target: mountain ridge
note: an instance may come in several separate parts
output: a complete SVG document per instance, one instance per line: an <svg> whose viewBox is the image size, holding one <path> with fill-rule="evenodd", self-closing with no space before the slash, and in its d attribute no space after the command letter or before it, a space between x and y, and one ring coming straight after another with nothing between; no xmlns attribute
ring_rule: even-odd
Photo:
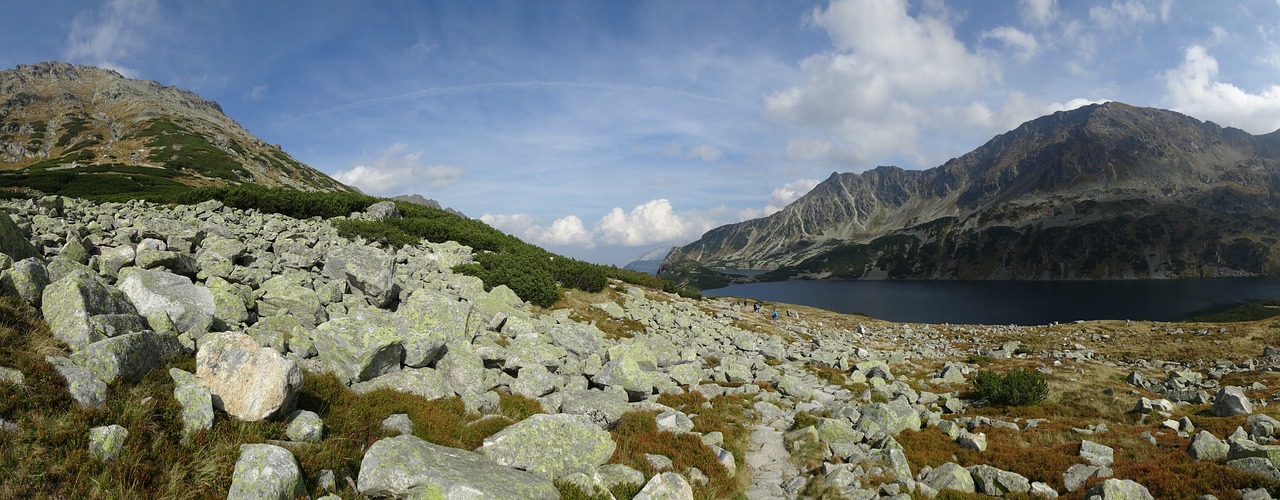
<svg viewBox="0 0 1280 500"><path fill-rule="evenodd" d="M1280 182L1280 131L1257 136L1175 112L1111 102L1042 116L998 136L972 151L925 171L883 166L859 173L835 173L792 204L768 217L715 228L674 255L693 262L663 266L688 270L692 267L771 269L760 280L806 277L934 279L1054 279L1155 278L1269 274L1280 267L1280 259L1268 249L1278 233L1269 220L1248 220L1252 217L1270 217L1278 205L1273 194ZM1148 260L1145 266L1077 262L1070 268L1035 239L1057 231L1062 239L1108 240L1107 246L1125 246L1126 260ZM1250 248L1247 260L1206 257L1233 245ZM1216 216L1228 223L1225 234L1187 227L1192 222L1211 224ZM1129 245L1140 231L1162 230L1164 241ZM1082 244L1090 259L1105 261L1115 248L1095 248ZM1180 231L1177 241L1168 241L1171 228ZM985 256L996 254L1006 262L991 262ZM1104 233L1124 230L1123 238ZM679 280L678 272L664 275Z"/></svg>
<svg viewBox="0 0 1280 500"><path fill-rule="evenodd" d="M322 191L355 191L290 156L278 146L262 141L223 113L222 106L193 92L147 80L130 79L108 69L57 62L43 62L0 71L0 176L6 184L61 194L80 195L97 192L244 184Z"/></svg>

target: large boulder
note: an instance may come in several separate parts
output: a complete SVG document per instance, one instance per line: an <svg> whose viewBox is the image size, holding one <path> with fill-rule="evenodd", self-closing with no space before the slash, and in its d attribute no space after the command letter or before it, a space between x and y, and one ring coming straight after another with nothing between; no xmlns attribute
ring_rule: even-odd
<svg viewBox="0 0 1280 500"><path fill-rule="evenodd" d="M268 444L241 444L240 455L234 467L231 486L227 496L228 499L263 500L269 499L290 500L307 495L299 465L290 451L279 446Z"/></svg>
<svg viewBox="0 0 1280 500"><path fill-rule="evenodd" d="M1193 437L1188 448L1188 452L1193 459L1199 461L1206 461L1221 462L1227 459L1230 446L1225 442L1218 438L1208 431L1202 430Z"/></svg>
<svg viewBox="0 0 1280 500"><path fill-rule="evenodd" d="M214 406L241 420L256 421L286 415L294 409L303 379L302 371L293 360L286 359L274 350L260 346L250 337L242 333L220 333L207 335L202 341L196 357L196 377L209 389Z"/></svg>
<svg viewBox="0 0 1280 500"><path fill-rule="evenodd" d="M1094 466L1109 467L1113 462L1114 452L1113 448L1087 440L1082 440L1079 452L1079 456Z"/></svg>
<svg viewBox="0 0 1280 500"><path fill-rule="evenodd" d="M616 354L611 351L611 358L593 379L595 383L606 386L619 388L626 391L632 401L639 401L651 395L654 389L653 378L650 373L642 369L641 362L628 351L620 351Z"/></svg>
<svg viewBox="0 0 1280 500"><path fill-rule="evenodd" d="M631 410L627 397L624 393L613 391L587 390L565 391L561 409L561 413L587 416L593 423L604 429L612 428L615 424L621 420L623 414Z"/></svg>
<svg viewBox="0 0 1280 500"><path fill-rule="evenodd" d="M346 383L363 382L399 370L404 353L401 337L396 333L395 321L388 316L372 314L363 317L351 316L333 319L318 326L312 333L311 338L320 358L334 374Z"/></svg>
<svg viewBox="0 0 1280 500"><path fill-rule="evenodd" d="M30 242L8 213L0 209L0 253L7 255L16 261L40 256L39 252Z"/></svg>
<svg viewBox="0 0 1280 500"><path fill-rule="evenodd" d="M485 370L482 358L478 355L471 344L464 342L456 342L448 345L446 354L437 364L437 370L454 393L460 396L465 396L469 393L478 394L488 391L493 386L486 382Z"/></svg>
<svg viewBox="0 0 1280 500"><path fill-rule="evenodd" d="M301 285L289 277L281 275L267 280L258 288L262 295L256 305L258 314L263 317L284 315L296 317L306 328L313 328L325 321L327 314L320 302L315 290Z"/></svg>
<svg viewBox="0 0 1280 500"><path fill-rule="evenodd" d="M35 307L40 307L43 291L51 282L47 268L41 260L33 257L20 260L14 263L11 268L0 272L0 291L16 295Z"/></svg>
<svg viewBox="0 0 1280 500"><path fill-rule="evenodd" d="M189 278L161 270L138 270L128 274L117 287L128 296L141 315L149 317L160 312L167 314L179 332L192 334L197 337L208 331L213 320L216 309L216 304L210 290L203 286L193 283Z"/></svg>
<svg viewBox="0 0 1280 500"><path fill-rule="evenodd" d="M407 368L402 370L389 373L368 381L351 384L351 389L358 394L363 394L380 389L390 389L395 391L418 395L428 400L432 400L453 395L453 391L448 387L443 378L436 370L429 368Z"/></svg>
<svg viewBox="0 0 1280 500"><path fill-rule="evenodd" d="M970 471L952 461L941 465L922 475L920 481L936 491L951 490L963 493L976 493L976 486Z"/></svg>
<svg viewBox="0 0 1280 500"><path fill-rule="evenodd" d="M1097 498L1103 500L1154 500L1154 498L1146 487L1134 481L1111 478L1103 481L1092 488L1085 494L1085 498Z"/></svg>
<svg viewBox="0 0 1280 500"><path fill-rule="evenodd" d="M992 496L1004 496L1011 493L1018 494L1027 494L1031 488L1030 481L1025 477L1016 473L1002 470L986 464L970 466L969 471L974 481L976 492Z"/></svg>
<svg viewBox="0 0 1280 500"><path fill-rule="evenodd" d="M48 356L45 360L65 379L69 392L73 399L82 406L89 407L100 407L105 403L107 384L93 374L90 370L75 363L66 357Z"/></svg>
<svg viewBox="0 0 1280 500"><path fill-rule="evenodd" d="M1252 406L1250 400L1244 393L1242 388L1234 386L1227 386L1222 388L1213 396L1213 404L1210 410L1211 415L1222 417L1226 417L1238 415L1244 415L1252 413Z"/></svg>
<svg viewBox="0 0 1280 500"><path fill-rule="evenodd" d="M152 369L162 365L165 359L181 352L182 347L177 337L148 331L141 331L102 340L88 345L70 356L71 361L87 369L99 379L108 384L120 379L131 381L138 381Z"/></svg>
<svg viewBox="0 0 1280 500"><path fill-rule="evenodd" d="M553 415L538 414L510 426L484 440L478 452L501 465L518 468L551 479L575 472L588 472L605 463L614 453L616 445L609 433L601 429L585 416L560 414Z"/></svg>
<svg viewBox="0 0 1280 500"><path fill-rule="evenodd" d="M44 289L41 301L41 310L53 333L73 350L77 350L89 344L116 334L127 333L113 327L122 323L116 320L131 318L138 327L144 323L129 298L121 291L108 285L92 274L81 272L73 272L67 276L52 283Z"/></svg>
<svg viewBox="0 0 1280 500"><path fill-rule="evenodd" d="M655 474L632 500L690 500L694 498L692 487L681 475L671 472Z"/></svg>
<svg viewBox="0 0 1280 500"><path fill-rule="evenodd" d="M871 403L863 407L861 417L854 429L872 437L878 433L893 436L907 429L918 430L922 424L919 415L910 405L899 399L889 403Z"/></svg>
<svg viewBox="0 0 1280 500"><path fill-rule="evenodd" d="M419 290L398 306L396 315L404 330L405 366L422 367L436 362L444 355L446 343L457 341L472 341L467 328L471 307L467 304L451 298L445 295L425 290Z"/></svg>
<svg viewBox="0 0 1280 500"><path fill-rule="evenodd" d="M407 434L378 440L367 451L362 460L357 484L360 493L372 497L413 498L538 499L559 499L560 494L550 479L499 465L474 452L436 445L412 435Z"/></svg>
<svg viewBox="0 0 1280 500"><path fill-rule="evenodd" d="M379 249L356 245L342 245L330 250L325 257L324 274L330 277L347 281L353 289L361 291L373 306L382 308L388 306L398 295L394 281L396 264L394 255Z"/></svg>

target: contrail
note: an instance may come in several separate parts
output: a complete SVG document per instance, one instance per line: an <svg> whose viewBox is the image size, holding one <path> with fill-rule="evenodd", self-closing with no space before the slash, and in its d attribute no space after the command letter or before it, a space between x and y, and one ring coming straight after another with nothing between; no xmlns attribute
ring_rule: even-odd
<svg viewBox="0 0 1280 500"><path fill-rule="evenodd" d="M478 83L458 86L427 88L397 95L355 101L293 117L271 127L273 128L299 120L345 110L352 109L389 102L435 96L455 95L511 89L536 88L573 88L595 90L617 90L667 93L698 100L728 104L732 101L661 86L647 86L613 83L586 83L555 81L535 81Z"/></svg>

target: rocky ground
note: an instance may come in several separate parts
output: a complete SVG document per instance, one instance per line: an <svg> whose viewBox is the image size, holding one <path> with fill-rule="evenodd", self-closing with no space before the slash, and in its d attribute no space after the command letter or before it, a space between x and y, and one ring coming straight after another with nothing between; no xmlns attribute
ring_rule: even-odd
<svg viewBox="0 0 1280 500"><path fill-rule="evenodd" d="M427 498L619 497L652 498L930 498L941 495L1137 498L1267 498L1280 482L1280 445L1273 444L1280 422L1273 418L1280 338L1275 320L1219 325L1109 321L1031 327L899 324L782 304L767 304L759 314L747 302L728 298L693 300L621 283L595 294L569 290L553 309L533 308L502 285L487 292L479 279L450 272L454 265L471 261L471 250L455 243L427 243L394 250L341 238L329 223L227 208L215 201L176 207L46 198L5 202L10 217L0 217L0 286L39 310L59 344L45 358L79 407L93 410L159 369L167 374L185 443L230 422L278 422L283 436L245 438L225 489L228 498L360 497ZM431 401L458 400L472 420L450 433L480 432L475 449L452 448L426 438L442 432L401 412L382 415L378 438L355 443L359 456L350 468L310 470L317 454L335 440L338 410L304 393L306 381L329 376L354 394L388 398L392 391ZM980 369L1001 372L1016 368L1036 370L1048 379L1048 399L1030 407L990 407L972 399L971 382ZM139 430L104 422L78 431L98 464L138 450ZM0 411L0 438L40 424ZM22 388L30 374L2 366L0 383ZM354 218L396 218L393 204L378 204ZM521 400L538 409L515 419L507 407Z"/></svg>

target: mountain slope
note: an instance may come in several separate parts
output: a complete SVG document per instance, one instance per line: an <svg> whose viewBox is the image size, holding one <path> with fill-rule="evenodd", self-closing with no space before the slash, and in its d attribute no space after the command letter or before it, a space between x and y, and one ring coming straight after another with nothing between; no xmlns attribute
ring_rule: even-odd
<svg viewBox="0 0 1280 500"><path fill-rule="evenodd" d="M170 187L245 184L322 191L351 191L346 186L297 161L283 151L256 138L223 113L220 106L193 93L149 81L128 79L113 71L58 62L47 62L0 71L0 182L10 186L24 186L47 192L76 195L134 191Z"/></svg>
<svg viewBox="0 0 1280 500"><path fill-rule="evenodd" d="M709 267L771 269L759 279L812 278L1019 279L1151 278L1272 274L1280 269L1280 257L1271 251L1280 234L1275 193L1280 185L1280 132L1258 136L1168 111L1113 102L1040 117L997 137L971 152L932 169L916 171L884 166L862 173L834 174L784 210L768 217L715 228L677 254Z"/></svg>

